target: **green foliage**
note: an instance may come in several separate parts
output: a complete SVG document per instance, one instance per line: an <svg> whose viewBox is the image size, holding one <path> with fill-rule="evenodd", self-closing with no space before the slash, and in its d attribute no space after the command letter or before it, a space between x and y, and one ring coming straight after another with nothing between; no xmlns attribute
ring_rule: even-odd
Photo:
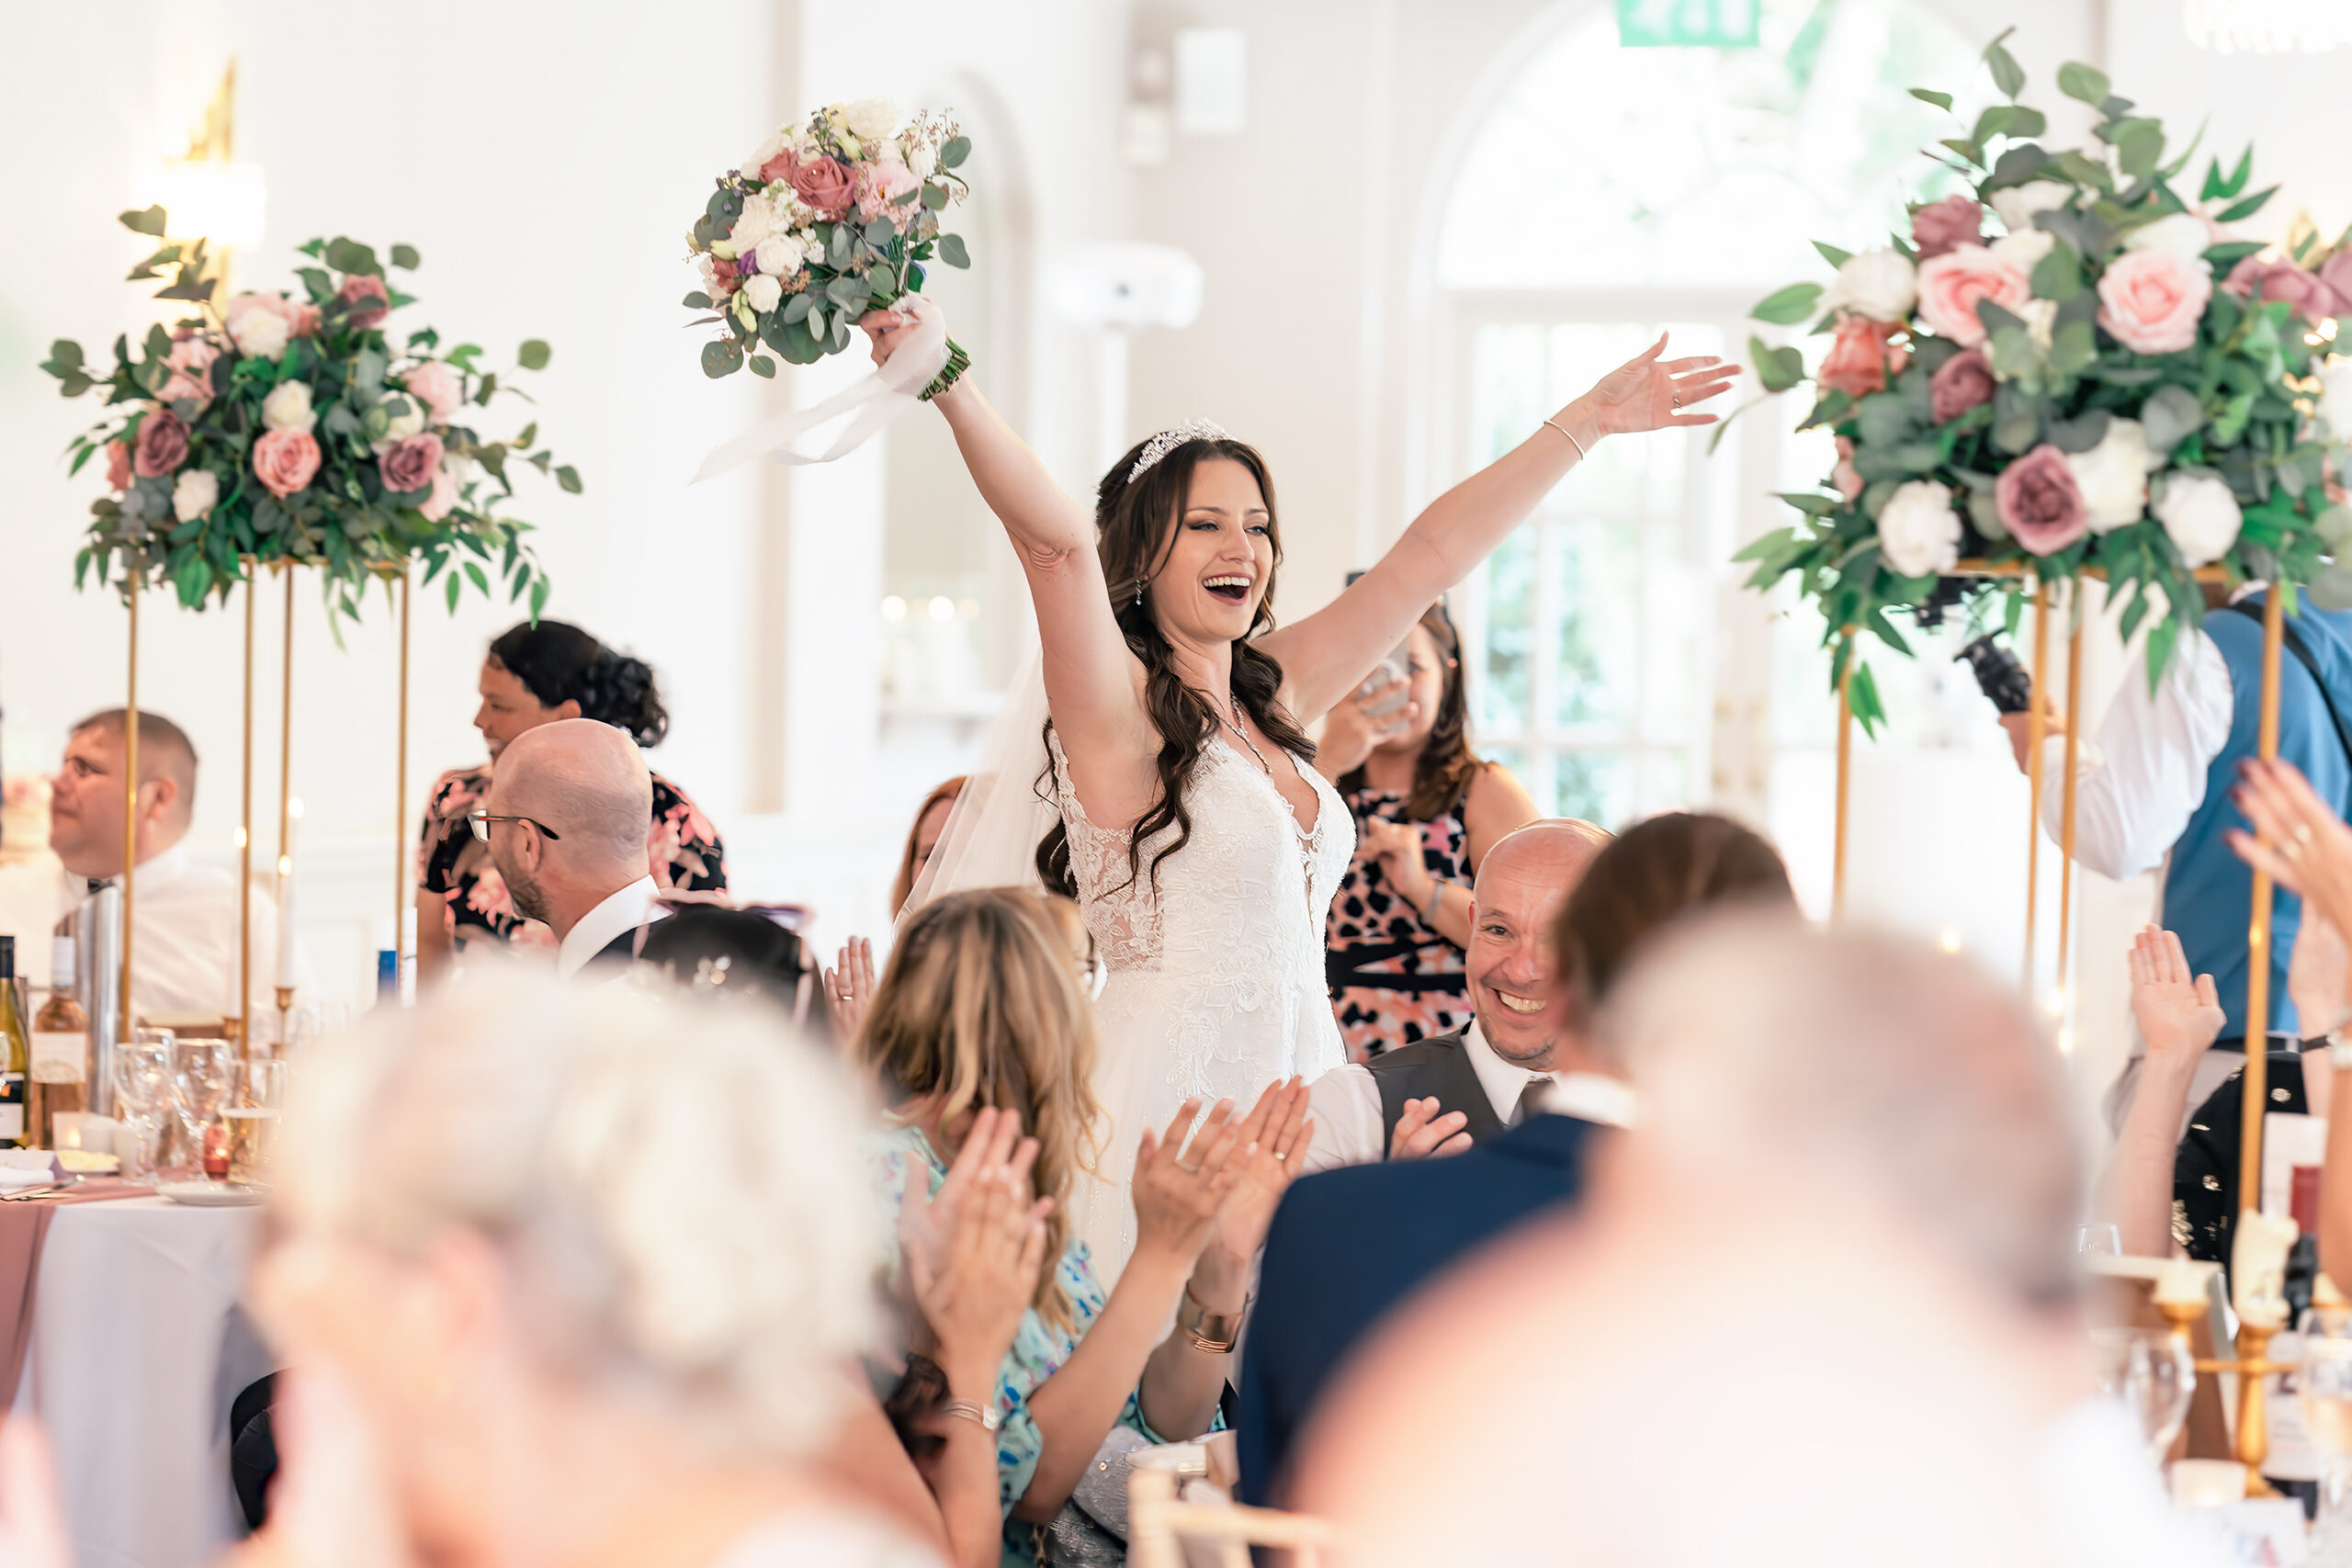
<svg viewBox="0 0 2352 1568"><path fill-rule="evenodd" d="M1753 319L1777 324L1794 324L1811 316L1823 292L1823 286L1813 283L1799 283L1791 285L1769 296L1752 308L1749 313Z"/></svg>

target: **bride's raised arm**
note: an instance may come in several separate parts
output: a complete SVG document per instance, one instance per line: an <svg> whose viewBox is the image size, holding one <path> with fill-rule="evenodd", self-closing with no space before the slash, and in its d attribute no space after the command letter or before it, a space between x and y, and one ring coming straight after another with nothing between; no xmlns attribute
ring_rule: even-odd
<svg viewBox="0 0 2352 1568"><path fill-rule="evenodd" d="M1714 423L1718 416L1690 411L1726 389L1739 367L1712 355L1663 360L1664 334L1655 344L1555 414L1515 448L1433 501L1367 573L1332 603L1306 619L1266 635L1260 644L1284 669L1284 701L1301 724L1313 723L1363 681L1429 607L1491 553L1596 442L1607 435Z"/></svg>

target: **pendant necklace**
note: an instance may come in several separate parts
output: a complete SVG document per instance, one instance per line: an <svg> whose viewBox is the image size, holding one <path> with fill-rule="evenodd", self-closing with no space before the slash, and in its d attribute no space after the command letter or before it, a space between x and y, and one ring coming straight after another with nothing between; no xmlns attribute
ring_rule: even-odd
<svg viewBox="0 0 2352 1568"><path fill-rule="evenodd" d="M1271 764L1245 730L1226 712L1220 711L1218 716L1256 759L1270 779L1274 774Z"/></svg>

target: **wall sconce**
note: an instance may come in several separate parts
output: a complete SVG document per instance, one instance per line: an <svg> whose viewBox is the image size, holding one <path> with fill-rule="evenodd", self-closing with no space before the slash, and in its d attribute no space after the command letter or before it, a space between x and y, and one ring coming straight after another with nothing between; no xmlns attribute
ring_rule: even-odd
<svg viewBox="0 0 2352 1568"><path fill-rule="evenodd" d="M235 61L232 59L182 157L165 160L150 180L150 200L166 209L170 238L187 243L202 238L208 245L209 274L225 288L229 251L258 245L266 230L266 189L261 167L233 159Z"/></svg>

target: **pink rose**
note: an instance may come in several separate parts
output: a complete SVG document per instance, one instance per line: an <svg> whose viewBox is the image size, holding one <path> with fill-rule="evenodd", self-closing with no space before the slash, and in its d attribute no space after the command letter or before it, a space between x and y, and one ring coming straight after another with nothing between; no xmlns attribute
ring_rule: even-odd
<svg viewBox="0 0 2352 1568"><path fill-rule="evenodd" d="M158 395L164 403L191 399L200 407L209 400L212 391L209 372L220 351L206 339L184 330L174 334L174 344L164 362L172 373Z"/></svg>
<svg viewBox="0 0 2352 1568"><path fill-rule="evenodd" d="M2288 302L2308 323L2335 317L2344 309L2336 291L2323 277L2301 269L2284 258L2268 259L2249 255L2239 262L2221 287L2241 299Z"/></svg>
<svg viewBox="0 0 2352 1568"><path fill-rule="evenodd" d="M892 205L896 197L918 188L921 184L904 164L895 159L882 159L859 166L854 182L859 216L868 221L883 218L902 231L920 209L919 204Z"/></svg>
<svg viewBox="0 0 2352 1568"><path fill-rule="evenodd" d="M445 454L440 437L427 431L394 443L384 450L379 459L379 472L385 491L405 494L428 489Z"/></svg>
<svg viewBox="0 0 2352 1568"><path fill-rule="evenodd" d="M187 460L189 444L187 427L169 408L160 406L147 412L137 434L132 455L132 469L139 478L160 478L174 472Z"/></svg>
<svg viewBox="0 0 2352 1568"><path fill-rule="evenodd" d="M2333 291L2341 309L2352 309L2352 250L2345 250L2332 255L2319 267L2318 276Z"/></svg>
<svg viewBox="0 0 2352 1568"><path fill-rule="evenodd" d="M425 500L418 504L418 510L426 520L436 522L447 516L456 506L459 499L459 486L455 477L444 466L434 473L430 493Z"/></svg>
<svg viewBox="0 0 2352 1568"><path fill-rule="evenodd" d="M2047 556L2066 547L2086 534L2087 524L2086 509L2064 454L2046 442L2011 463L1996 479L1996 500L1999 515L2021 547L2033 555Z"/></svg>
<svg viewBox="0 0 2352 1568"><path fill-rule="evenodd" d="M389 301L388 289L382 278L371 275L361 274L347 276L336 298L347 306L356 306L363 300ZM379 324L389 313L388 302L383 308L363 308L351 310L346 319L349 326L356 330L365 330Z"/></svg>
<svg viewBox="0 0 2352 1568"><path fill-rule="evenodd" d="M1930 377L1930 420L1941 424L1993 399L1996 380L1981 350L1971 348L1951 357Z"/></svg>
<svg viewBox="0 0 2352 1568"><path fill-rule="evenodd" d="M1840 436L1836 439L1838 460L1833 470L1832 484L1848 502L1858 501L1865 486L1851 460L1855 450L1854 444L1850 438Z"/></svg>
<svg viewBox="0 0 2352 1568"><path fill-rule="evenodd" d="M412 367L401 374L404 389L424 404L432 423L445 425L463 404L463 389L460 377L446 363L433 359Z"/></svg>
<svg viewBox="0 0 2352 1568"><path fill-rule="evenodd" d="M723 305L735 290L741 275L737 263L722 258L712 258L711 298L715 305Z"/></svg>
<svg viewBox="0 0 2352 1568"><path fill-rule="evenodd" d="M1815 378L1826 390L1843 391L1857 399L1887 387L1890 373L1899 374L1908 361L1907 349L1889 347L1889 338L1900 329L1893 324L1849 315L1839 320L1833 343Z"/></svg>
<svg viewBox="0 0 2352 1568"><path fill-rule="evenodd" d="M797 163L786 176L795 192L806 205L827 219L839 219L848 211L855 196L854 182L850 167L838 159L820 156Z"/></svg>
<svg viewBox="0 0 2352 1568"><path fill-rule="evenodd" d="M128 490L133 479L133 468L130 447L125 441L116 440L107 443L107 481L113 490L119 493Z"/></svg>
<svg viewBox="0 0 2352 1568"><path fill-rule="evenodd" d="M1921 261L1949 253L1962 244L1981 244L1982 205L1966 195L1954 195L1916 209L1913 213L1915 248Z"/></svg>
<svg viewBox="0 0 2352 1568"><path fill-rule="evenodd" d="M763 186L771 185L780 180L788 180L797 160L790 149L785 149L773 155L754 172L754 179Z"/></svg>
<svg viewBox="0 0 2352 1568"><path fill-rule="evenodd" d="M316 475L322 457L317 440L308 432L288 429L266 431L254 445L253 459L255 475L280 500L305 489Z"/></svg>
<svg viewBox="0 0 2352 1568"><path fill-rule="evenodd" d="M2154 355L2181 351L2195 345L2198 327L2213 290L2210 266L2200 259L2189 259L2171 252L2153 248L2126 253L2109 265L2097 286L2101 302L2098 323L2125 346L2137 353Z"/></svg>
<svg viewBox="0 0 2352 1568"><path fill-rule="evenodd" d="M1984 342L1988 333L1975 311L1978 302L1988 299L2014 313L2030 299L2030 287L2023 271L1981 244L1962 243L1923 263L1918 270L1918 314L1935 333L1972 349Z"/></svg>

